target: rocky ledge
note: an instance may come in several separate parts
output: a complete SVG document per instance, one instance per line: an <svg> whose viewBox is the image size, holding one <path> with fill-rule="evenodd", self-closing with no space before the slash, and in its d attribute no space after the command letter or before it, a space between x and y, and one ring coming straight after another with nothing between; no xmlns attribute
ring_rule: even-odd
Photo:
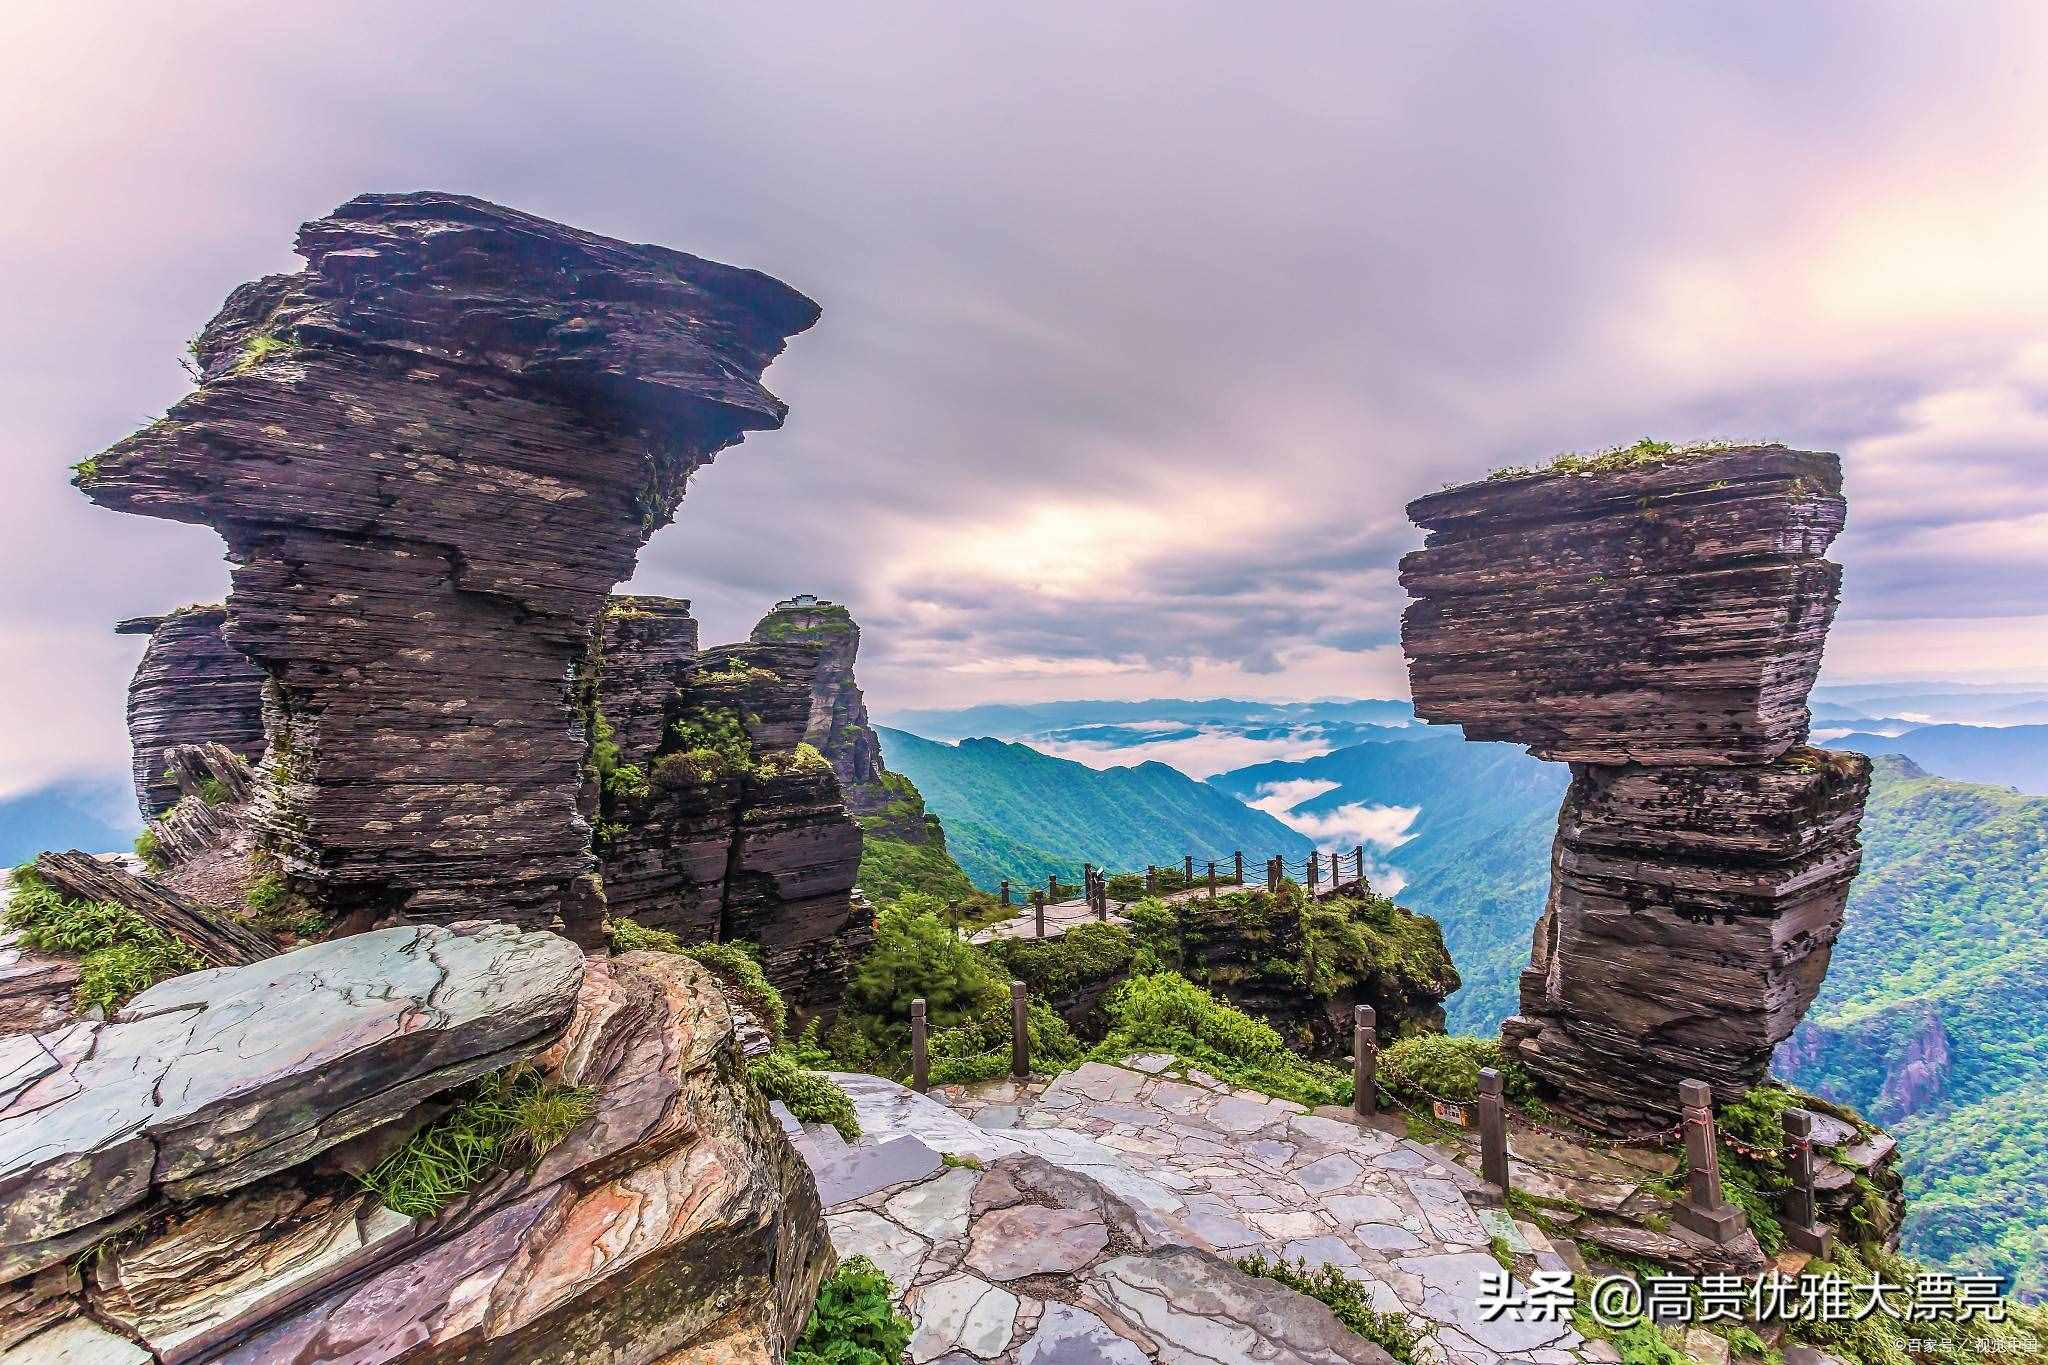
<svg viewBox="0 0 2048 1365"><path fill-rule="evenodd" d="M673 954L637 953L588 962L563 938L480 924L470 932L420 925L354 936L246 966L181 976L139 996L114 1020L19 1042L0 1120L7 1256L0 1283L0 1362L197 1362L583 1362L680 1365L778 1358L801 1326L831 1259L812 1182L761 1100L745 1084L724 996L703 969ZM358 1176L449 1110L462 1082L511 1061L584 1098L580 1121L525 1164L505 1163L428 1216L388 1208Z"/></svg>
<svg viewBox="0 0 2048 1365"><path fill-rule="evenodd" d="M1561 1109L1600 1129L1662 1127L1678 1115L1677 1082L1697 1078L1731 1101L1766 1078L1771 1052L1800 1022L1823 978L1861 852L1857 835L1869 776L1864 759L1806 749L1807 701L1836 599L1840 569L1820 557L1845 520L1836 456L1767 446L1616 460L1591 472L1548 472L1493 479L1418 499L1408 510L1431 534L1401 567L1413 601L1402 624L1419 716L1464 725L1468 737L1526 743L1538 756L1571 760L1574 779L1561 811L1549 897L1521 985L1521 1013L1504 1025L1504 1038Z"/></svg>
<svg viewBox="0 0 2048 1365"><path fill-rule="evenodd" d="M592 896L590 830L577 813L585 747L568 683L612 586L630 575L641 543L672 516L690 474L747 432L779 426L785 409L758 381L787 338L817 320L816 304L768 277L659 247L630 245L459 195L364 195L300 229L304 270L243 285L193 343L202 383L160 420L79 467L78 485L104 507L214 526L227 542L234 575L222 636L269 677L268 746L256 816L286 872L336 914L491 917L594 934L602 907Z"/></svg>

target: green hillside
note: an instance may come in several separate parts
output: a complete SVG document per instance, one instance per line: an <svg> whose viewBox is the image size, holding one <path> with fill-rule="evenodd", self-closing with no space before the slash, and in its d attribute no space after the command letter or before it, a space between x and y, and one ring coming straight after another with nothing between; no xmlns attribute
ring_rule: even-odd
<svg viewBox="0 0 2048 1365"><path fill-rule="evenodd" d="M1422 739L1358 744L1307 760L1262 764L1213 777L1210 784L1248 801L1270 784L1303 779L1337 783L1336 787L1293 808L1301 814L1326 814L1347 805L1419 807L1406 842L1378 856L1404 876L1400 902L1437 920L1465 985L1445 1005L1450 1030L1491 1035L1515 1008L1518 974L1528 959L1529 937L1546 895L1550 844L1568 774L1566 767L1533 759L1519 746L1465 741L1453 730Z"/></svg>
<svg viewBox="0 0 2048 1365"><path fill-rule="evenodd" d="M956 746L929 741L906 732L878 727L886 764L915 782L929 808L943 819L950 853L978 886L991 890L1006 876L1021 887L1055 874L1072 881L1086 862L1119 871L1180 862L1189 853L1203 860L1241 850L1254 868L1274 853L1305 858L1311 841L1270 816L1158 762L1101 770L1046 755L1024 745L969 738Z"/></svg>
<svg viewBox="0 0 2048 1365"><path fill-rule="evenodd" d="M1952 1266L1995 1269L2015 1276L2023 1295L2039 1300L2048 1290L2048 1056L2042 1030L2048 1017L2048 801L1999 788L1932 777L1900 757L1879 757L1864 824L1865 860L1823 990L1802 1029L1780 1054L1778 1069L1794 1082L1859 1107L1900 1138L1911 1203L1905 1238L1909 1249Z"/></svg>

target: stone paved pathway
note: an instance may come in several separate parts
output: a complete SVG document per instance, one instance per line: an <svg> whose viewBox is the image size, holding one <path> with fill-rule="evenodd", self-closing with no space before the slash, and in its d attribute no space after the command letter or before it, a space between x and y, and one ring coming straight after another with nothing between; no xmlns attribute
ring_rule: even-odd
<svg viewBox="0 0 2048 1365"><path fill-rule="evenodd" d="M1429 1147L1240 1089L1159 1056L1137 1056L1119 1068L1092 1062L1051 1082L943 1088L926 1097L870 1076L842 1076L867 1135L850 1149L826 1129L806 1128L797 1141L818 1174L840 1254L866 1253L892 1275L918 1325L912 1360L1050 1365L1086 1362L1382 1361L1379 1350L1340 1330L1319 1304L1226 1265L1227 1258L1256 1254L1337 1266L1370 1286L1375 1308L1404 1311L1430 1329L1442 1365L1559 1365L1616 1358L1604 1343L1586 1342L1566 1324L1523 1321L1518 1313L1485 1323L1478 1309L1482 1277L1498 1269L1488 1243L1497 1234L1522 1253L1517 1266L1567 1267L1540 1230L1507 1217L1476 1177ZM981 1162L981 1172L944 1162L941 1154Z"/></svg>

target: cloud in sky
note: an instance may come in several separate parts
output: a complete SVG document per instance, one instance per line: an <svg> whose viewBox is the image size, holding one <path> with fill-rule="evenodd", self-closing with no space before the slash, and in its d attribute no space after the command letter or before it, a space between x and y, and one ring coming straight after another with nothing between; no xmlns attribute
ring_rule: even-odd
<svg viewBox="0 0 2048 1365"><path fill-rule="evenodd" d="M1032 737L1026 742L1042 752L1099 769L1156 761L1166 764L1199 781L1223 772L1266 762L1299 760L1329 752L1332 746L1315 731L1306 730L1283 736L1254 737L1212 727L1197 727L1197 732L1172 738L1118 746L1100 742Z"/></svg>
<svg viewBox="0 0 2048 1365"><path fill-rule="evenodd" d="M141 642L107 634L115 618L220 596L227 579L212 532L94 510L64 484L64 467L148 421L184 390L180 349L236 283L286 268L295 225L366 189L445 188L771 272L818 298L825 315L768 373L791 422L723 455L644 554L634 588L693 598L711 640L738 638L773 599L806 589L849 602L864 626L862 683L885 709L1080 695L1404 695L1394 563L1416 540L1401 507L1447 479L1637 437L1756 436L1844 452L1852 507L1832 676L2048 677L2048 350L2048 11L2023 0L1950 9L1866 3L1307 7L1283 26L1240 4L559 7L367 2L342 9L28 7L0 46L11 191L0 217L0 438L10 494L0 517L0 793L67 771L118 769L125 757L120 699Z"/></svg>

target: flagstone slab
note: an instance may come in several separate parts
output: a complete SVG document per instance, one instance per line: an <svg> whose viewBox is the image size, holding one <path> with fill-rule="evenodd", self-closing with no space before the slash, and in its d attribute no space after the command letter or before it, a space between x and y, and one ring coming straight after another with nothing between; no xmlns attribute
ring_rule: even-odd
<svg viewBox="0 0 2048 1365"><path fill-rule="evenodd" d="M1090 1211L1021 1205L989 1212L974 1229L966 1261L967 1269L999 1283L1042 1274L1070 1274L1086 1267L1109 1246L1109 1234L1101 1218Z"/></svg>

